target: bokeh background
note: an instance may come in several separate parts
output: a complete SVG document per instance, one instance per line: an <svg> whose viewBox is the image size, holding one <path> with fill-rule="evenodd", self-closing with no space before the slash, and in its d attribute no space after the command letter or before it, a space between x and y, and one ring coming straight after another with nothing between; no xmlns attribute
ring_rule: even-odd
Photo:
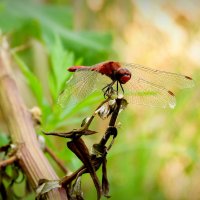
<svg viewBox="0 0 200 200"><path fill-rule="evenodd" d="M174 110L168 109L152 108L130 104L127 109L120 114L119 120L120 124L119 133L114 145L108 155L108 175L110 182L110 190L111 199L136 199L181 200L186 199L195 200L200 199L200 110L200 92L199 88L200 74L200 1L196 0L187 1L179 0L174 1L116 0L73 0L32 0L26 1L18 0L0 1L0 28L2 33L8 37L11 47L13 59L13 68L19 89L28 107L38 106L42 113L42 126L36 128L39 135L42 130L48 131L57 130L69 130L79 127L82 119L91 114L98 102L96 98L92 96L73 108L67 107L61 111L56 111L56 100L66 81L72 75L65 70L69 66L77 64L91 65L106 60L118 60L129 63L136 63L163 70L185 74L193 77L196 83L195 88L180 91L176 91L177 105ZM82 164L66 147L66 140L58 138L45 137L46 143L72 172ZM89 146L98 141L107 126L107 122L97 118L93 125L93 129L99 131L98 135L84 138ZM96 193L89 175L83 175L83 188L85 199L96 199ZM0 145L5 144L8 140L5 122L0 117ZM23 185L15 185L17 193L22 194L24 190ZM49 157L50 161L57 171L60 177L65 176ZM34 194L24 197L24 199L34 199Z"/></svg>

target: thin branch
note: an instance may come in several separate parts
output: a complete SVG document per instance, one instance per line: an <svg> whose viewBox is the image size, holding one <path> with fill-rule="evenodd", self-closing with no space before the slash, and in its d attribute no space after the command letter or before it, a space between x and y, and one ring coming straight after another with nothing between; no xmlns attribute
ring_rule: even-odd
<svg viewBox="0 0 200 200"><path fill-rule="evenodd" d="M77 170L70 175L66 176L65 176L60 180L60 184L64 187L67 187L68 183L69 184L79 176L80 176L85 173L86 173L87 170L85 166L84 165L82 166Z"/></svg>
<svg viewBox="0 0 200 200"><path fill-rule="evenodd" d="M104 147L108 141L111 136L113 136L113 139L111 143L107 149L108 150L110 149L114 141L114 139L117 135L117 130L115 126L116 121L119 113L119 111L121 107L123 99L118 99L117 97L116 102L116 107L113 112L111 116L111 117L108 128L107 129L104 135L101 140L98 144L94 144L93 147L98 150L99 150L100 154L103 149L104 152Z"/></svg>
<svg viewBox="0 0 200 200"><path fill-rule="evenodd" d="M0 162L0 168L5 167L5 166L13 164L14 162L18 160L17 156L15 155L13 156L12 156L9 158L5 160L1 161Z"/></svg>
<svg viewBox="0 0 200 200"><path fill-rule="evenodd" d="M28 48L30 48L30 44L25 44L18 46L14 47L11 51L14 53L15 52L23 51L27 49Z"/></svg>
<svg viewBox="0 0 200 200"><path fill-rule="evenodd" d="M50 148L46 147L45 147L44 151L48 153L51 157L57 164L65 174L68 174L69 172L70 171L66 168L64 164L56 155Z"/></svg>

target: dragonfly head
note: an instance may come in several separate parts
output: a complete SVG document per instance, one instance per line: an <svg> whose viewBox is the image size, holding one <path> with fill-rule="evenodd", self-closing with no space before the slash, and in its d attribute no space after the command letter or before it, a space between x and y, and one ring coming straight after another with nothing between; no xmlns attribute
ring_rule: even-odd
<svg viewBox="0 0 200 200"><path fill-rule="evenodd" d="M124 84L130 80L131 78L131 73L128 69L124 68L120 68L116 71L116 75L115 75L117 80L122 84Z"/></svg>

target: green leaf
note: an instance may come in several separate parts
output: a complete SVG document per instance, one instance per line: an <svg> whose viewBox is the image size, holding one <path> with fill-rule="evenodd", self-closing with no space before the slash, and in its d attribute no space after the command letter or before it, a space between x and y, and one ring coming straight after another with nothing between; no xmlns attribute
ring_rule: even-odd
<svg viewBox="0 0 200 200"><path fill-rule="evenodd" d="M75 60L74 58L74 54L65 50L59 37L57 36L56 36L53 43L49 47L50 51L51 71L49 78L49 83L51 94L55 103L56 99L57 100L59 93L60 93L63 86L70 75L67 70L67 67L74 65Z"/></svg>
<svg viewBox="0 0 200 200"><path fill-rule="evenodd" d="M8 9L8 5L7 5L4 0L4 2L1 2L0 5L1 9L0 10L0 27L3 32L11 32L21 27L27 20L27 18L22 17L24 16L19 16L13 15L12 11Z"/></svg>
<svg viewBox="0 0 200 200"><path fill-rule="evenodd" d="M40 40L42 36L41 27L39 21L34 19L29 19L24 22L23 25L14 31L13 32L14 37L12 37L12 46L19 46L23 44L27 44L27 40L28 41L32 38L37 38L35 39Z"/></svg>
<svg viewBox="0 0 200 200"><path fill-rule="evenodd" d="M0 132L0 146L3 146L9 143L9 136L7 134Z"/></svg>

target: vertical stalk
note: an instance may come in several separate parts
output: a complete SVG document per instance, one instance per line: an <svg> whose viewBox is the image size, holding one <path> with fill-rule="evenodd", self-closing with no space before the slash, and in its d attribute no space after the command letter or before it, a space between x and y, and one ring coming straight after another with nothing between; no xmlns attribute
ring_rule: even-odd
<svg viewBox="0 0 200 200"><path fill-rule="evenodd" d="M12 143L17 146L17 150L16 155L18 159L20 166L26 175L30 183L35 190L38 185L38 180L43 179L54 180L58 178L55 172L40 148L38 142L34 128L31 116L22 99L16 86L13 76L11 68L11 61L10 57L8 43L4 37L0 42L0 108L4 117L11 137ZM60 200L67 199L66 193L63 188L56 188L48 192L44 197L44 199Z"/></svg>

